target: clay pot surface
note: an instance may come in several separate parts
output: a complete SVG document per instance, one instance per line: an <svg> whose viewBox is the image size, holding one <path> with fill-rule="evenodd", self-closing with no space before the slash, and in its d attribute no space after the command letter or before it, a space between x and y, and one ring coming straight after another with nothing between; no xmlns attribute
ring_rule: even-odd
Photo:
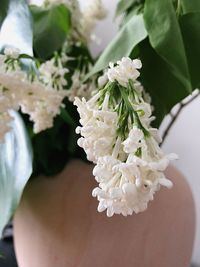
<svg viewBox="0 0 200 267"><path fill-rule="evenodd" d="M91 173L93 166L79 161L73 161L68 164L63 172L53 178L40 177L30 182L26 188L20 205L14 219L14 226L15 246L19 267L188 267L191 258L194 235L195 221L194 203L190 190L182 175L172 167L168 168L167 175L173 182L175 186L171 190L164 188L157 193L154 201L150 203L148 210L141 214L125 217L117 215L108 219L105 214L96 212L98 201L91 196L91 191L97 185Z"/></svg>

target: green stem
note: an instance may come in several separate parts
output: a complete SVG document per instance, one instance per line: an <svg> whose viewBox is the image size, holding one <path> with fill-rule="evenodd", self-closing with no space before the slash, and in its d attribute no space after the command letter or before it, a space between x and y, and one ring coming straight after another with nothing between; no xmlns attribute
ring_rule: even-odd
<svg viewBox="0 0 200 267"><path fill-rule="evenodd" d="M181 12L181 0L177 0L177 3L176 14L179 16Z"/></svg>
<svg viewBox="0 0 200 267"><path fill-rule="evenodd" d="M135 99L136 96L139 97L138 93L135 89L133 81L129 79L128 84L129 94L133 96Z"/></svg>
<svg viewBox="0 0 200 267"><path fill-rule="evenodd" d="M114 88L116 84L115 82L108 82L105 86L105 87L100 90L101 94L101 95L98 101L98 105L101 106L103 103L106 93L110 93L108 94L112 95L112 91Z"/></svg>
<svg viewBox="0 0 200 267"><path fill-rule="evenodd" d="M146 137L150 136L149 135L149 132L145 129L140 120L139 117L138 113L136 112L132 106L124 89L120 86L118 86L121 96L127 108L129 116L131 117L133 121L139 129L141 129Z"/></svg>

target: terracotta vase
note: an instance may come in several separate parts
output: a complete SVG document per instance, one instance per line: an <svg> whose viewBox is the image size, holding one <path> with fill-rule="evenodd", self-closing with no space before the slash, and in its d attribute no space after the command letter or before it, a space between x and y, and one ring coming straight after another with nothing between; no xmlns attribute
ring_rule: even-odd
<svg viewBox="0 0 200 267"><path fill-rule="evenodd" d="M151 202L147 211L143 213L127 217L117 215L108 219L104 213L99 214L96 210L98 201L91 196L91 192L95 185L92 175L92 166L78 161L72 161L66 167L64 171L55 177L50 178L40 177L30 182L26 188L23 198L14 218L14 226L15 246L19 267L188 267L191 256L194 236L195 220L194 204L190 189L181 174L171 167L167 171L167 176L173 180L175 186L171 190L163 189L155 195L155 200Z"/></svg>

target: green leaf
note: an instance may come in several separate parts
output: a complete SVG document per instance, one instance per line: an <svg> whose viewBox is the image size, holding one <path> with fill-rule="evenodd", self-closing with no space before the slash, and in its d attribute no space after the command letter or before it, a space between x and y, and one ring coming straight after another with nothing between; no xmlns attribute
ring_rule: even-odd
<svg viewBox="0 0 200 267"><path fill-rule="evenodd" d="M8 1L6 0L1 0L1 2L0 7L1 5L0 12L0 27L6 15L8 6Z"/></svg>
<svg viewBox="0 0 200 267"><path fill-rule="evenodd" d="M121 25L122 26L126 24L133 16L141 14L143 11L143 4L138 4L140 5L135 5L134 7L130 9L130 11L126 13L126 14L123 18Z"/></svg>
<svg viewBox="0 0 200 267"><path fill-rule="evenodd" d="M29 59L34 60L34 58L33 57L26 54L20 54L19 58L22 59Z"/></svg>
<svg viewBox="0 0 200 267"><path fill-rule="evenodd" d="M68 124L72 126L76 126L76 122L74 120L70 115L67 109L63 108L61 108L61 112L60 115L63 120Z"/></svg>
<svg viewBox="0 0 200 267"><path fill-rule="evenodd" d="M43 7L31 6L31 10L33 18L34 24L33 26L34 30L34 50L39 58L47 59L54 54L54 52L60 49L65 41L71 27L70 12L65 5L61 4L62 5L55 5L51 7Z"/></svg>
<svg viewBox="0 0 200 267"><path fill-rule="evenodd" d="M180 29L174 8L171 0L166 0L162 1L156 0L146 0L144 10L144 19L147 31L148 31L150 42L152 46L155 50L164 60L169 66L171 72L182 84L183 90L187 90L189 95L191 88L190 77L187 62L184 45Z"/></svg>
<svg viewBox="0 0 200 267"><path fill-rule="evenodd" d="M184 15L186 13L192 12L195 12L200 11L200 1L198 0L181 0L181 4L183 11Z"/></svg>
<svg viewBox="0 0 200 267"><path fill-rule="evenodd" d="M116 16L118 16L122 14L133 5L139 1L136 0L120 0L117 6L116 12Z"/></svg>
<svg viewBox="0 0 200 267"><path fill-rule="evenodd" d="M2 231L7 222L10 220L14 212L18 205L24 188L32 172L32 154L31 145L23 122L21 118L18 113L12 111L11 115L15 118L11 125L12 129L5 137L5 143L0 144L0 234L2 234Z"/></svg>
<svg viewBox="0 0 200 267"><path fill-rule="evenodd" d="M76 150L78 149L77 142L77 136L75 133L75 125L74 127L64 122L60 116L57 116L54 121L54 127L41 132L38 134L33 136L32 140L34 151L34 176L43 175L51 176L56 174L60 172L65 167L68 160L73 157L76 157L75 154L76 151L72 151L72 146Z"/></svg>
<svg viewBox="0 0 200 267"><path fill-rule="evenodd" d="M148 40L144 40L139 46L140 52L140 57L143 64L141 71L141 80L146 90L150 93L155 110L154 114L156 117L156 121L154 122L154 126L158 127L162 121L165 115L169 113L173 106L177 104L187 96L188 96L188 92L182 85L181 81L174 76L165 60L159 56L156 52L151 46Z"/></svg>
<svg viewBox="0 0 200 267"><path fill-rule="evenodd" d="M123 57L128 56L129 56L137 44L147 37L147 33L145 28L143 19L142 15L135 15L129 20L127 24L123 26L116 36L111 42L108 46L103 52L97 61L93 68L89 74L86 78L86 79L93 75L94 74L104 69L108 66L109 62L115 62Z"/></svg>
<svg viewBox="0 0 200 267"><path fill-rule="evenodd" d="M0 36L0 50L1 50L6 46L12 46L17 48L20 49L21 53L23 53L31 56L33 55L32 46L32 29L30 12L29 11L26 0L9 0L11 1L7 1L6 17L3 22L1 27ZM0 7L2 7L2 4L0 4Z"/></svg>
<svg viewBox="0 0 200 267"><path fill-rule="evenodd" d="M186 51L191 79L193 87L193 89L198 88L200 87L200 73L199 69L200 55L200 12L195 12L197 13L189 13L185 15L180 18L180 23Z"/></svg>

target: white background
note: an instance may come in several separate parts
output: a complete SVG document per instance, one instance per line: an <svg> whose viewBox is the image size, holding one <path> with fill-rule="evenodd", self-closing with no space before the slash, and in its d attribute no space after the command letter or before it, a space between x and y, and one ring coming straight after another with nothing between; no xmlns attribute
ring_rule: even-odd
<svg viewBox="0 0 200 267"><path fill-rule="evenodd" d="M193 255L193 261L200 264L200 253L198 253L198 248L200 248L200 183L199 179L200 173L200 159L199 155L200 149L200 97L191 104L185 108L176 122L173 127L164 145L164 150L167 152L174 152L178 154L180 158L179 161L175 162L174 164L186 177L192 189L194 196L196 204L197 216L197 229L194 252ZM104 49L105 47L116 33L117 29L117 20L114 21L114 13L116 8L117 0L103 0L105 6L108 11L108 17L104 21L100 22L96 28L96 35L101 39L101 43L98 47L95 43L90 45L94 55L97 55L100 51ZM94 0L80 0L81 4L84 6L88 4ZM40 2L43 0L32 0L36 2ZM165 120L162 126L165 126L167 120Z"/></svg>

